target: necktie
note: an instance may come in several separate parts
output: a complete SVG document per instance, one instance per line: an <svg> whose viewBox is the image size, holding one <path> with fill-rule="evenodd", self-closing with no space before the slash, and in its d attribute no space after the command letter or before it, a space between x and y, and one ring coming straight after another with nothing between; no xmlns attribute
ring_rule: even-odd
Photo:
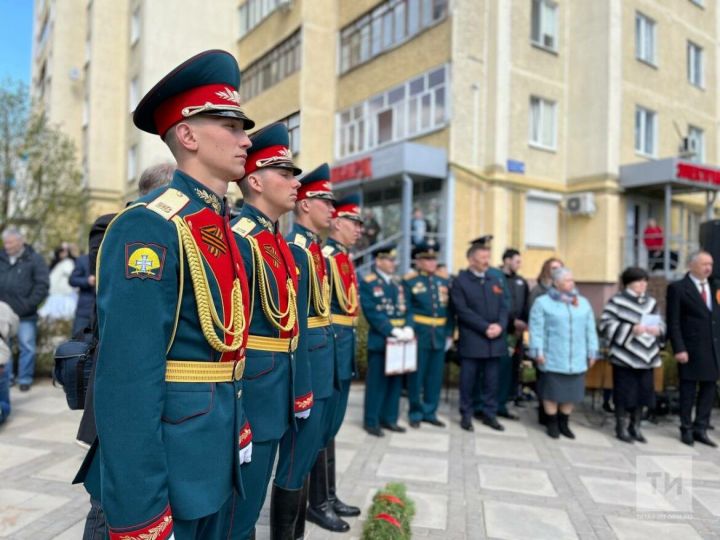
<svg viewBox="0 0 720 540"><path fill-rule="evenodd" d="M701 285L701 297L703 301L706 306L708 305L708 299L706 287L706 283L705 282L701 282L700 287Z"/></svg>

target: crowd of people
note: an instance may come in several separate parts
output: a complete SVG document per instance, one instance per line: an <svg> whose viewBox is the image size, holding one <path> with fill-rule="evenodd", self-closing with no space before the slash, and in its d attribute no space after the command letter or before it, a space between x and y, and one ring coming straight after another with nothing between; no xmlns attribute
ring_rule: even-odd
<svg viewBox="0 0 720 540"><path fill-rule="evenodd" d="M326 163L302 175L290 152L287 128L278 122L246 134L255 125L238 106L239 69L233 56L222 51L206 51L179 65L146 94L132 116L137 128L162 138L178 164L147 170L140 182L140 197L117 215L101 216L91 228L88 255L73 260L67 245L56 250L51 271L15 229L5 229L0 260L0 332L4 342L17 332L20 352L17 381L22 391L32 384L32 350L38 316L75 316L74 333L86 331L96 336L97 348L78 437L89 450L75 481L84 483L91 503L83 538L255 539L255 527L271 481L270 528L272 539L303 539L306 520L335 533L350 530L345 517L360 515L360 509L343 502L338 495L334 439L343 424L352 380L356 375L356 329L361 313L369 324L363 426L371 436L406 432L400 421L403 380L407 375L409 428L444 427L437 413L447 350L455 347L460 360L460 426L473 432L475 418L492 430L505 429L499 419L518 420L507 404L521 400L519 370L529 356L536 367L539 416L550 438L574 438L569 417L585 395L585 375L600 357L612 362L617 439L626 442L647 442L640 429L644 410L654 405L653 375L667 336L680 369L681 442L716 445L707 435L720 363L720 293L710 281L713 257L702 250L690 255L688 275L668 287L666 324L647 290L648 272L632 267L622 273L620 291L608 301L597 324L591 304L577 289L572 271L556 258L546 260L533 289L519 273L523 257L517 249L506 249L499 267L491 265L491 235L473 239L467 251L468 268L451 277L438 262L439 244L417 209L412 232L414 270L399 278L395 246L384 244L372 251L373 267L363 277L356 274L351 250L362 237L363 223L377 236L379 228L354 195L336 201ZM0 412L8 415L3 401L12 372L9 349L0 347ZM238 182L243 204L234 216L225 196L230 182ZM292 230L283 237L278 220L291 214Z"/></svg>

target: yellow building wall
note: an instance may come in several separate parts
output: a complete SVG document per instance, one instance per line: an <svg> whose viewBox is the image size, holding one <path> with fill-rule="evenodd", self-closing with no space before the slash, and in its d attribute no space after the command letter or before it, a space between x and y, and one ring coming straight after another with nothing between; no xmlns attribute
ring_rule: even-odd
<svg viewBox="0 0 720 540"><path fill-rule="evenodd" d="M391 50L381 54L371 61L354 68L340 77L337 84L337 108L341 110L366 99L375 94L387 90L435 67L442 65L450 60L450 43L451 29L450 18L420 33L413 39Z"/></svg>

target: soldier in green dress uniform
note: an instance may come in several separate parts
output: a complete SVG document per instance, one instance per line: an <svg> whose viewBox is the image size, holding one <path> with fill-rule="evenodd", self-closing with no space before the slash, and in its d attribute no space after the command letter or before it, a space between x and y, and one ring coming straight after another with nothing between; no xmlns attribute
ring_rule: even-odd
<svg viewBox="0 0 720 540"><path fill-rule="evenodd" d="M95 410L98 435L77 477L105 511L111 540L151 538L157 540L221 539L228 536L234 500L243 494L243 463L251 460L252 434L243 407L243 377L250 305L245 267L233 239L224 195L230 182L244 175L245 157L250 141L244 130L254 126L239 107L240 70L234 57L225 51L206 51L181 64L147 93L132 117L137 128L164 138L179 165L171 183L143 197L120 213L109 226L98 257L97 301L99 338L95 385Z"/></svg>
<svg viewBox="0 0 720 540"><path fill-rule="evenodd" d="M289 430L296 430L296 418L306 421L314 401L304 347L298 345L300 328L304 325L306 295L299 295L298 271L291 251L280 231L278 218L294 208L300 183L295 177L302 171L293 164L287 127L277 122L251 135L252 146L248 152L245 174L239 182L244 201L240 213L232 222L232 229L247 270L251 295L251 315L248 338L244 396L246 412L253 429L253 460L243 468L246 499L236 503L232 538L238 540L251 538L265 498L279 443ZM276 483L272 496L271 535L276 539L294 525L301 489L281 489Z"/></svg>

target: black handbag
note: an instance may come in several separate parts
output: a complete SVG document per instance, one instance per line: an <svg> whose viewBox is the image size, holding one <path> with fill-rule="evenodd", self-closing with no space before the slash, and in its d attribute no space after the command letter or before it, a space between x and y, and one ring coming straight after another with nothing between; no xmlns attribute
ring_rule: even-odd
<svg viewBox="0 0 720 540"><path fill-rule="evenodd" d="M71 410L80 410L84 409L87 390L94 359L97 341L93 333L85 333L80 336L64 342L57 347L54 357L55 363L53 374L53 378L63 387L68 405Z"/></svg>

